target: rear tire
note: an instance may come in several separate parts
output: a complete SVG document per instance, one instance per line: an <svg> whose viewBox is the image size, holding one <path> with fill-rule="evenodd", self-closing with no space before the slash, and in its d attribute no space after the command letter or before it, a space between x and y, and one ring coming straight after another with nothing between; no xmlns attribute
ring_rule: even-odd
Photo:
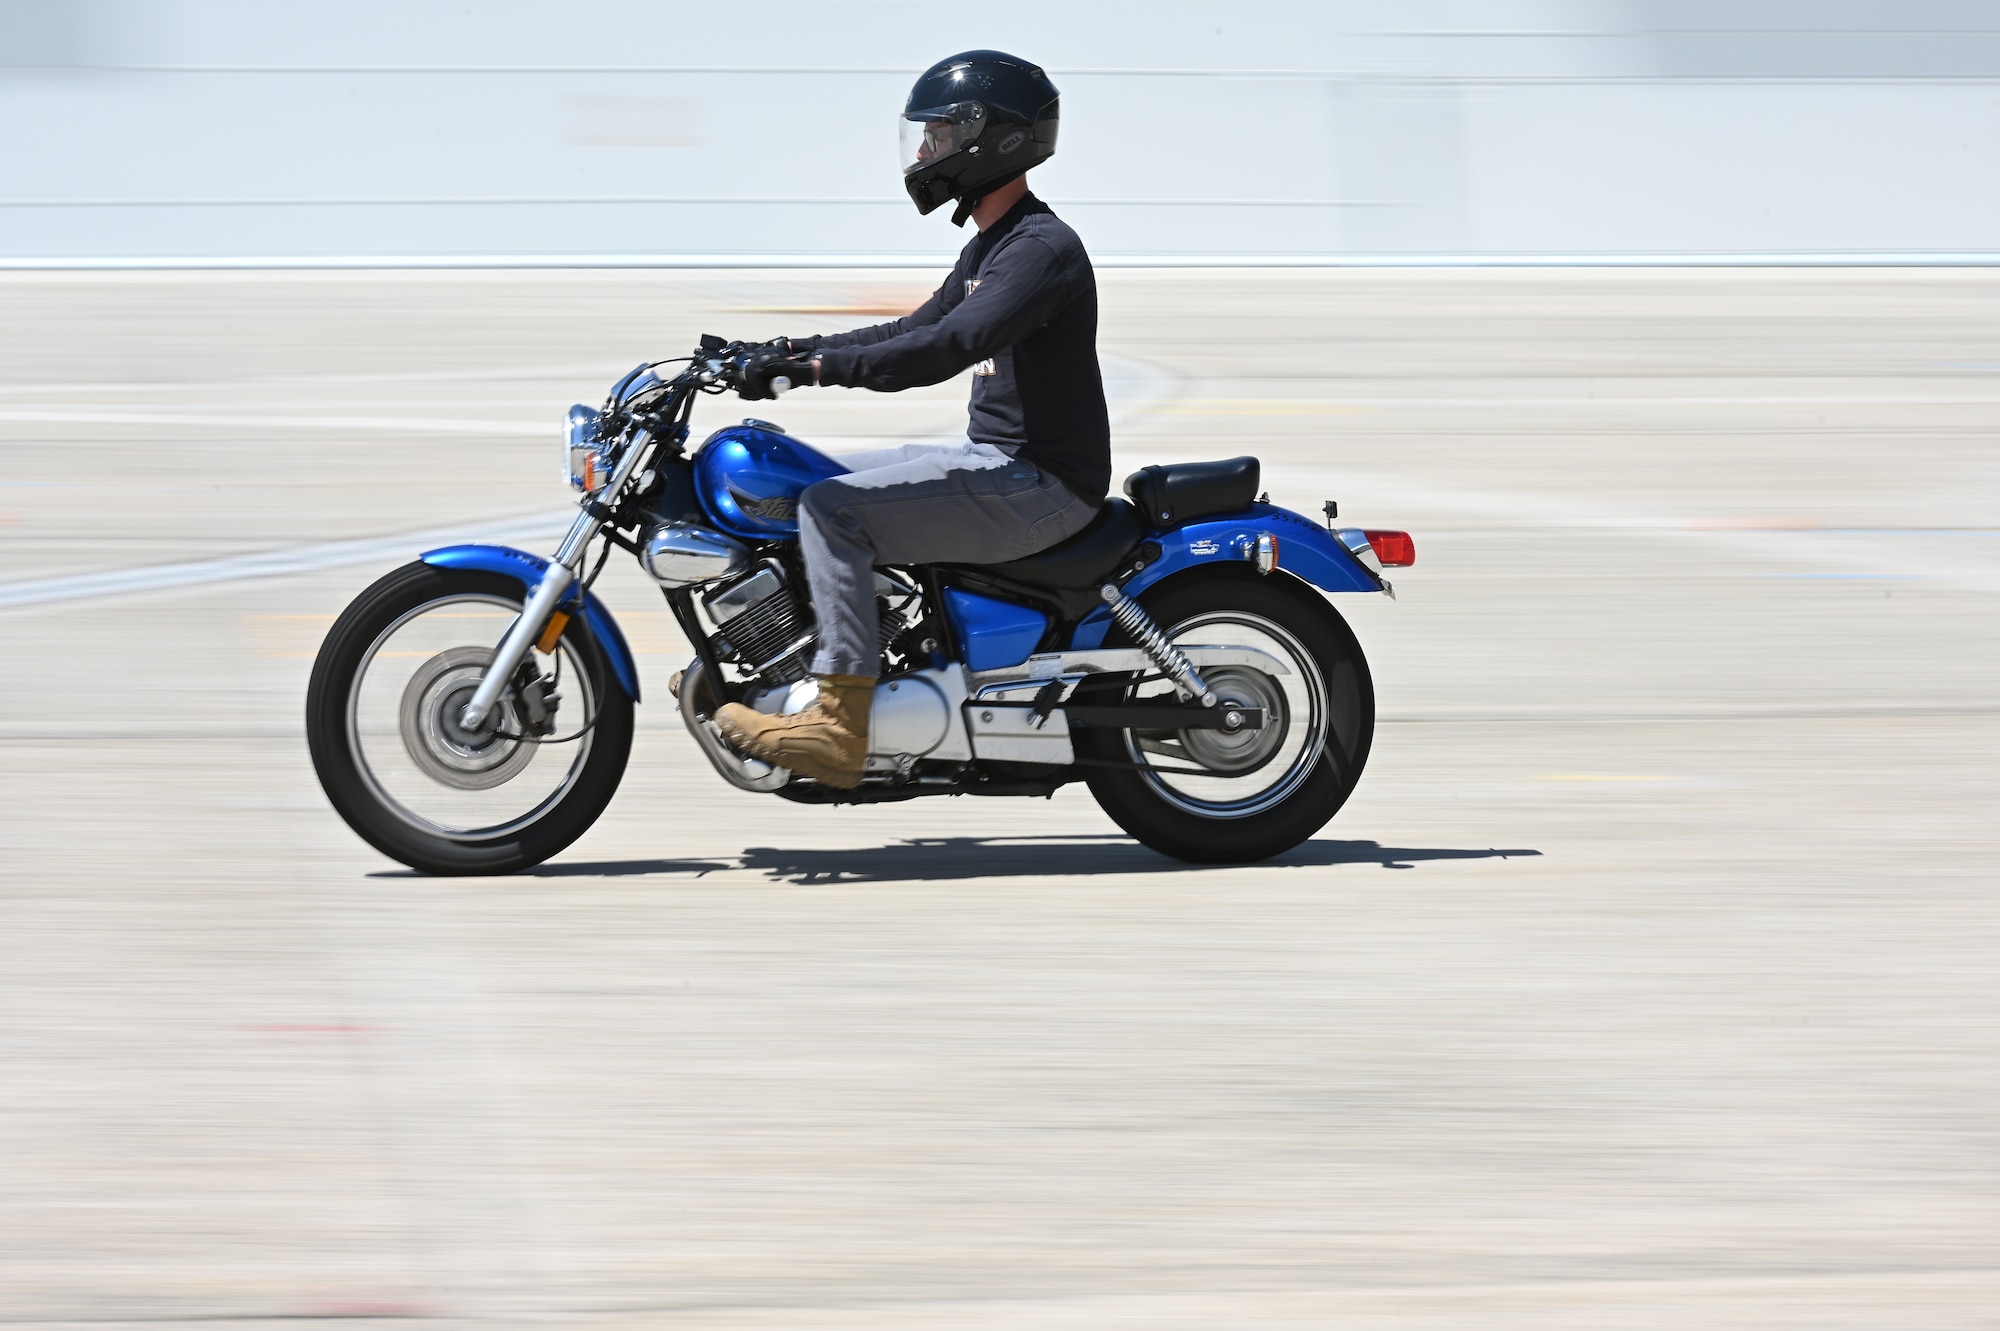
<svg viewBox="0 0 2000 1331"><path fill-rule="evenodd" d="M1372 680L1359 644L1342 616L1315 591L1291 576L1224 567L1177 576L1137 598L1170 638L1183 645L1207 644L1227 628L1244 641L1267 639L1297 676L1289 678L1231 668L1210 681L1219 694L1234 687L1239 702L1262 706L1288 733L1234 759L1225 745L1206 738L1222 732L1180 732L1196 742L1169 736L1141 737L1130 731L1080 727L1072 733L1078 759L1182 769L1235 761L1238 774L1231 781L1202 777L1191 781L1145 770L1087 766L1082 770L1094 798L1120 828L1155 851L1194 863L1246 863L1270 858L1304 841L1325 826L1354 790L1371 749L1375 707ZM1078 702L1117 703L1131 698L1138 687L1128 678L1079 689ZM1105 645L1132 645L1115 629Z"/></svg>
<svg viewBox="0 0 2000 1331"><path fill-rule="evenodd" d="M356 716L365 677L377 655L414 655L382 651L390 636L432 607L465 604L491 607L486 616L518 614L525 598L522 583L499 574L438 568L418 562L396 569L362 592L333 625L315 661L307 696L306 730L314 768L331 803L353 830L374 848L412 868L439 875L503 875L538 863L566 848L593 824L614 796L628 759L634 724L633 702L613 677L603 649L590 634L581 615L572 619L558 647L583 677L563 686L572 696L581 695L585 716L569 701L557 713L563 735L590 723L568 767L556 756L557 787L546 800L486 831L427 823L423 815L396 802L381 773L373 770ZM482 760L476 753L469 761L486 765L451 784L461 793L501 792L530 761ZM475 678L480 667L454 655L490 653L495 638L474 636L489 629L465 629L469 643L434 655L422 670L456 669ZM452 777L451 767L432 762L414 764L418 772ZM402 726L404 746L413 743L407 719Z"/></svg>

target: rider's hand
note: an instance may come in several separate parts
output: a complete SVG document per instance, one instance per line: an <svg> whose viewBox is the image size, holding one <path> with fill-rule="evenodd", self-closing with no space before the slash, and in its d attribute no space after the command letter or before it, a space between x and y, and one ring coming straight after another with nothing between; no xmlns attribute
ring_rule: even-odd
<svg viewBox="0 0 2000 1331"><path fill-rule="evenodd" d="M812 360L792 354L787 340L779 339L784 345L766 345L751 352L742 362L738 375L737 391L740 397L749 400L768 400L793 387L813 385L816 381L816 371Z"/></svg>

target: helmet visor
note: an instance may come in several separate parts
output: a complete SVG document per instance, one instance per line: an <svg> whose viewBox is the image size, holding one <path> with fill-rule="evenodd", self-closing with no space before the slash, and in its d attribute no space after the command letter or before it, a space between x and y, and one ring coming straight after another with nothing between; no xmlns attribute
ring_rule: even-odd
<svg viewBox="0 0 2000 1331"><path fill-rule="evenodd" d="M987 111L982 103L962 102L940 107L904 112L900 124L900 151L902 168L905 175L958 152L977 140L986 125Z"/></svg>

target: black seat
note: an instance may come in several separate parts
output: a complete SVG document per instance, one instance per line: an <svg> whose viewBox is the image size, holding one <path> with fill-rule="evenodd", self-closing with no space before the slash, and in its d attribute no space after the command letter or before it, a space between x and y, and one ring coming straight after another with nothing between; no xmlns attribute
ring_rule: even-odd
<svg viewBox="0 0 2000 1331"><path fill-rule="evenodd" d="M1093 588L1114 571L1144 536L1145 525L1136 509L1124 501L1114 498L1107 500L1088 526L1076 535L1048 549L1005 563L978 566L977 571L1030 586L1070 590Z"/></svg>
<svg viewBox="0 0 2000 1331"><path fill-rule="evenodd" d="M1192 522L1207 517L1240 512L1253 504L1260 484L1260 463L1255 457L1244 456L1226 460L1149 466L1129 476L1124 487L1150 526Z"/></svg>

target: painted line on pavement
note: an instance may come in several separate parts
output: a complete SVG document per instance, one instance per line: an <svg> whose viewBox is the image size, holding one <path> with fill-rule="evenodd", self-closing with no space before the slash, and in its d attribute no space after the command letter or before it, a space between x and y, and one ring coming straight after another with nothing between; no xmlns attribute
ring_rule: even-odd
<svg viewBox="0 0 2000 1331"><path fill-rule="evenodd" d="M772 253L414 254L37 256L0 258L0 272L35 272L572 269L950 269L956 255L942 251L934 253ZM1349 268L1353 269L1736 268L1940 268L2000 266L2000 251L1746 252L1516 254L1278 253L1105 254L1091 256L1094 267L1137 269Z"/></svg>
<svg viewBox="0 0 2000 1331"><path fill-rule="evenodd" d="M497 434L557 438L557 426L548 423L408 417L228 415L169 412L66 411L0 408L0 422L63 424L158 425L191 425L220 428L371 430L465 434Z"/></svg>
<svg viewBox="0 0 2000 1331"><path fill-rule="evenodd" d="M0 584L0 611L50 604L291 575L372 562L410 558L424 550L458 542L525 543L540 540L551 544L574 516L569 505L554 505L547 514L500 519L488 523L369 539L314 544L229 557L37 579ZM506 433L555 436L551 426L396 417L298 418L102 412L30 412L0 410L0 420L51 420L141 424L184 423L267 426L297 423L331 427ZM1172 392L1176 378L1155 366L1115 356L1103 356L1105 383L1115 425L1145 410Z"/></svg>
<svg viewBox="0 0 2000 1331"><path fill-rule="evenodd" d="M521 543L537 541L552 542L570 521L570 514L559 511L484 524L348 541L323 543L221 558L29 580L0 584L0 611L64 602L157 592L165 590L299 574L384 560L405 560L427 549L460 542Z"/></svg>

